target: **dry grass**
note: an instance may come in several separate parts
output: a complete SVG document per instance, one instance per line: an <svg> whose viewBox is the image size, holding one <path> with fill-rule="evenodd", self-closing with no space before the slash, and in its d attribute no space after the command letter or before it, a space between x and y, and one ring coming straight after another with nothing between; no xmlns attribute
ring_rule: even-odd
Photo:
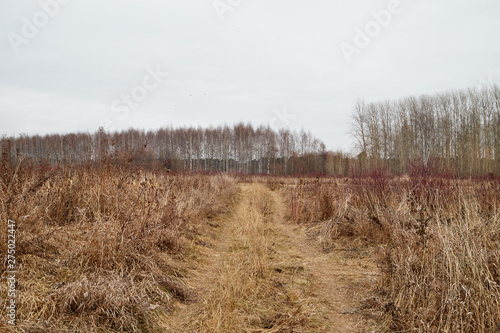
<svg viewBox="0 0 500 333"><path fill-rule="evenodd" d="M0 223L6 227L8 218L17 222L17 238L16 255L19 267L17 288L18 292L17 327L32 332L61 331L90 332L153 331L159 330L156 320L158 314L169 309L174 298L187 303L195 299L193 292L185 287L184 280L186 269L194 258L193 243L197 236L198 225L203 221L229 211L238 189L234 180L225 176L207 176L189 175L167 176L144 172L131 172L108 166L102 169L78 168L74 167L66 170L6 170L3 174L0 196ZM1 235L1 251L6 254L7 228ZM0 294L6 295L7 284L1 283ZM4 310L8 299L2 296L0 304ZM0 268L3 276L7 265L6 258ZM0 330L8 329L3 321Z"/></svg>
<svg viewBox="0 0 500 333"><path fill-rule="evenodd" d="M202 314L197 319L197 330L204 332L233 332L246 326L248 315L246 307L251 303L256 303L257 297L263 293L261 281L265 278L268 268L266 263L269 245L269 239L265 235L265 222L264 217L267 208L263 203L263 199L257 197L255 192L250 197L246 196L243 198L244 202L238 206L232 219L239 221L230 225L225 236L224 244L226 248L218 265L217 274L203 302ZM247 200L258 200L259 206L251 205Z"/></svg>
<svg viewBox="0 0 500 333"><path fill-rule="evenodd" d="M385 320L381 325L380 330L436 332L500 332L500 232L499 197L500 183L494 180L473 181L436 179L414 176L406 179L375 177L359 180L281 180L281 190L287 199L289 217L298 222L322 222L321 238L326 247L333 242L362 242L379 248L381 266L384 272L377 291L370 303L374 312L381 310L385 313ZM270 186L275 186L275 179Z"/></svg>
<svg viewBox="0 0 500 333"><path fill-rule="evenodd" d="M17 222L18 298L18 327L30 332L64 331L87 332L163 331L166 319L173 319L180 303L187 309L174 332L313 332L326 323L319 313L318 300L311 293L315 272L305 272L301 260L290 250L292 237L275 220L281 218L276 196L279 192L285 199L285 219L302 224L313 223L320 226L317 234L325 250L338 246L377 249L382 274L372 295L356 311L379 321L381 331L462 332L500 332L500 182L494 179L473 180L445 180L413 175L403 179L379 175L360 180L309 178L248 178L241 197L235 179L224 176L178 175L168 176L140 171L133 172L106 165L103 169L79 168L52 170L1 170L0 221L6 227L8 218ZM193 271L200 270L200 246L215 255L198 280L204 286L203 290L193 289L186 284ZM205 242L208 228L220 235L212 250ZM7 229L0 234L2 254L7 250ZM315 265L328 276L328 260ZM8 285L0 284L0 295L6 295ZM253 182L257 180L267 184L275 193ZM5 258L0 273L5 276L7 262ZM2 297L0 304L5 310L8 298ZM306 252L308 245L303 241L299 252ZM0 331L9 329L3 321Z"/></svg>
<svg viewBox="0 0 500 333"><path fill-rule="evenodd" d="M191 310L182 312L183 317L175 324L170 317L170 331L175 332L304 332L308 326L307 314L303 310L296 286L291 285L285 276L293 276L294 272L285 272L275 267L277 246L276 222L277 214L274 200L264 186L259 184L245 185L241 202L223 224L217 247L212 254L214 260L202 274L201 281L205 286L202 299ZM278 276L287 281L279 282Z"/></svg>

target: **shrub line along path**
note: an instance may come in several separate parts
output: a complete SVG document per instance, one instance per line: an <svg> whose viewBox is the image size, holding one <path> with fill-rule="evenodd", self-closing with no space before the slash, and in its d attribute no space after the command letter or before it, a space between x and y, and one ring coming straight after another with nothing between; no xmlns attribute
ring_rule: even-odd
<svg viewBox="0 0 500 333"><path fill-rule="evenodd" d="M199 264L188 279L187 287L197 295L192 303L179 303L161 319L166 332L367 332L375 330L375 324L363 309L378 278L378 272L373 256L363 249L353 248L332 249L328 252L323 250L315 236L316 229L286 221L283 199L279 193L272 191L261 184L241 184L241 195L231 214L225 217L207 222L207 231L195 241L200 254Z"/></svg>

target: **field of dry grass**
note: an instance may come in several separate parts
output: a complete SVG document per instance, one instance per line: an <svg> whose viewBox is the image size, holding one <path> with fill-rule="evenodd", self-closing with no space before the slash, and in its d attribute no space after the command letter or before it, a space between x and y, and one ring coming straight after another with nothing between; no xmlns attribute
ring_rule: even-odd
<svg viewBox="0 0 500 333"><path fill-rule="evenodd" d="M63 171L19 170L4 174L0 200L0 218L3 226L7 226L7 219L15 220L17 227L16 258L18 262L17 287L17 328L22 328L28 332L75 331L82 332L155 331L159 329L157 317L162 313L169 310L174 299L189 303L196 296L183 285L186 271L190 265L195 265L196 253L193 249L203 224L221 214L227 213L232 206L238 189L234 180L225 176L204 176L188 175L166 176L139 171L133 172L108 167L103 169L73 168ZM0 286L0 303L3 310L7 304L7 284L3 282ZM1 252L7 253L7 228L1 234ZM5 319L0 325L2 332L10 327ZM0 268L3 277L6 271L6 256Z"/></svg>
<svg viewBox="0 0 500 333"><path fill-rule="evenodd" d="M268 181L270 187L279 189L287 199L288 217L298 223L313 223L321 226L318 236L324 247L339 246L350 247L354 244L362 244L376 250L379 265L383 273L370 303L373 310L382 309L385 313L384 319L380 321L379 331L456 332L500 332L500 182L495 179L467 180L455 180L414 175L403 178L392 178L380 175L363 179L296 179L282 178Z"/></svg>
<svg viewBox="0 0 500 333"><path fill-rule="evenodd" d="M8 219L16 221L17 297L17 328L30 332L353 332L380 331L459 332L500 332L500 182L494 179L458 180L413 175L405 178L393 178L380 174L360 179L332 178L300 178L232 177L224 175L164 174L106 166L101 168L36 169L23 168L3 171L0 196L0 219L5 227ZM0 304L4 310L8 303L6 283L2 283ZM7 231L0 233L2 253L7 253ZM8 270L6 254L0 270L3 278ZM2 331L12 330L5 319L0 325Z"/></svg>

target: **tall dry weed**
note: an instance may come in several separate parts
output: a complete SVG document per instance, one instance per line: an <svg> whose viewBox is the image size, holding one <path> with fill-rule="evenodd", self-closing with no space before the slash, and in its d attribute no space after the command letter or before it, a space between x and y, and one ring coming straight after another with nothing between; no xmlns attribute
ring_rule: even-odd
<svg viewBox="0 0 500 333"><path fill-rule="evenodd" d="M12 171L3 180L0 195L0 218L2 225L7 225L7 219L16 221L17 227L16 255L18 263L17 288L18 292L17 327L30 331L46 331L65 330L86 332L155 331L154 319L157 311L167 311L174 297L183 302L190 302L196 296L182 283L186 270L183 263L192 254L191 243L197 232L196 225L230 209L237 187L233 179L223 176L179 175L174 176L140 171L132 171L108 165L103 168L78 167L51 169L21 167ZM1 234L1 251L6 254L6 229ZM1 284L0 295L6 295L6 284ZM0 303L4 310L8 299L2 296ZM7 260L0 267L1 274L5 275Z"/></svg>
<svg viewBox="0 0 500 333"><path fill-rule="evenodd" d="M500 332L500 246L499 183L496 179L462 180L443 177L433 177L417 172L406 178L390 178L377 174L361 179L338 182L323 181L319 184L313 181L301 180L291 189L283 187L282 191L287 197L289 216L299 222L319 222L323 224L322 240L328 242L341 238L354 238L381 247L380 261L383 272L377 296L381 301L377 303L386 314L385 329L398 331L413 330L429 332ZM324 201L330 201L333 214L325 214L321 207ZM324 190L323 186L329 186L330 190Z"/></svg>

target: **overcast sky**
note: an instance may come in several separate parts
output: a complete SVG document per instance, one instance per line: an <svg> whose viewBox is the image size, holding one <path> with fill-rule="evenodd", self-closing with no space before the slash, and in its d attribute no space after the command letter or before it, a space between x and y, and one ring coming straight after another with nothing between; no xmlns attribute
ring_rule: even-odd
<svg viewBox="0 0 500 333"><path fill-rule="evenodd" d="M109 129L141 128L152 129L171 125L175 126L232 124L241 121L280 127L309 130L326 143L329 149L350 150L349 123L353 105L358 97L373 101L479 86L500 81L500 0L443 0L439 1L393 0L252 0L155 0L145 1L117 0L102 1L92 0L0 0L0 135L63 133L75 131L95 131L101 124Z"/></svg>

